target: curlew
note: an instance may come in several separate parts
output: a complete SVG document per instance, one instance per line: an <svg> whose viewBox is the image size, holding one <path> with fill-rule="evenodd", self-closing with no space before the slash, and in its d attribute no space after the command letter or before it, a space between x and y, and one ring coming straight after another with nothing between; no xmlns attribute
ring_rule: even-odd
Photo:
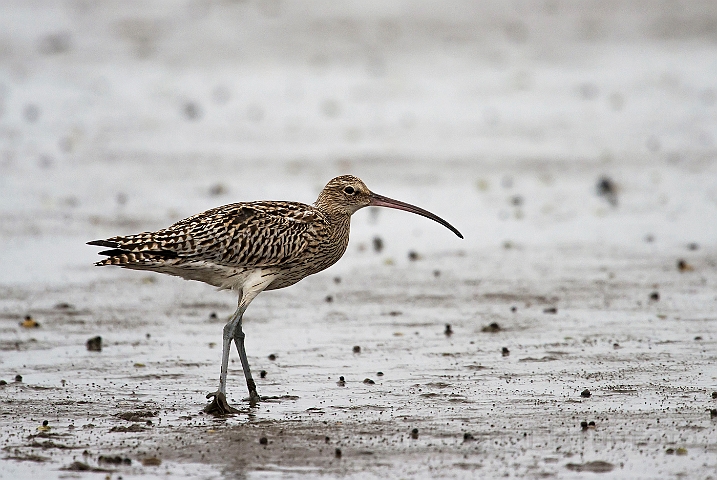
<svg viewBox="0 0 717 480"><path fill-rule="evenodd" d="M226 401L226 380L231 342L234 341L239 354L249 393L250 405L260 400L250 369L244 345L245 334L242 329L242 316L253 299L262 291L287 287L334 264L344 253L348 245L351 215L365 206L389 207L418 214L440 223L462 238L462 234L445 220L419 207L373 193L356 176L344 175L333 179L324 187L313 206L297 202L263 201L236 203L214 208L182 220L162 230L92 241L87 244L111 248L99 253L108 257L96 263L97 266L114 265L129 269L153 271L199 281L224 289L236 290L239 295L238 307L223 328L222 361L218 391L206 395L213 400L204 408L207 413L225 414L239 412Z"/></svg>

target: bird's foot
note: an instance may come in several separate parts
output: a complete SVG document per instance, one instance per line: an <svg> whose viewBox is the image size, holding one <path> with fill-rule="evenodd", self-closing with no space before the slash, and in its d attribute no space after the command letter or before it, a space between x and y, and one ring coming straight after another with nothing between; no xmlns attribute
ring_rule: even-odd
<svg viewBox="0 0 717 480"><path fill-rule="evenodd" d="M241 413L241 411L229 405L224 393L218 391L208 394L206 398L213 398L211 402L204 408L204 412L210 414L220 416L224 416L224 415Z"/></svg>
<svg viewBox="0 0 717 480"><path fill-rule="evenodd" d="M253 407L263 399L257 394L256 390L251 390L249 394L248 400L251 407Z"/></svg>

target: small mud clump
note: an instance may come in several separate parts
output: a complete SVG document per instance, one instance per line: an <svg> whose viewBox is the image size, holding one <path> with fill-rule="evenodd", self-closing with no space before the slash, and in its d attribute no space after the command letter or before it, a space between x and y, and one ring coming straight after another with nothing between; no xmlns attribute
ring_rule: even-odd
<svg viewBox="0 0 717 480"><path fill-rule="evenodd" d="M591 397L592 394L591 393L588 389L586 389L582 391L580 395L584 398L588 398Z"/></svg>
<svg viewBox="0 0 717 480"><path fill-rule="evenodd" d="M693 271L694 267L688 263L683 259L679 259L677 263L677 267L678 271L683 272Z"/></svg>
<svg viewBox="0 0 717 480"><path fill-rule="evenodd" d="M341 458L342 456L342 452L340 448L336 448L335 451L335 457L337 458Z"/></svg>
<svg viewBox="0 0 717 480"><path fill-rule="evenodd" d="M588 422L586 421L582 421L580 425L582 430L585 431L586 431L589 429L595 429L596 427L596 423L593 421Z"/></svg>
<svg viewBox="0 0 717 480"><path fill-rule="evenodd" d="M277 357L277 355L275 354L270 354L268 357L269 360L271 361L275 361Z"/></svg>
<svg viewBox="0 0 717 480"><path fill-rule="evenodd" d="M357 354L360 353L361 353L361 347L359 346L353 346L353 353Z"/></svg>
<svg viewBox="0 0 717 480"><path fill-rule="evenodd" d="M149 418L158 416L159 411L148 411L138 410L136 411L130 411L121 413L117 415L117 417L127 421L134 422L145 422Z"/></svg>
<svg viewBox="0 0 717 480"><path fill-rule="evenodd" d="M332 295L327 295L325 298L325 302L327 303L331 303L334 300Z"/></svg>
<svg viewBox="0 0 717 480"><path fill-rule="evenodd" d="M444 333L446 336L450 336L454 333L450 324L446 324L445 327Z"/></svg>
<svg viewBox="0 0 717 480"><path fill-rule="evenodd" d="M131 465L132 461L130 458L124 458L118 455L114 456L107 456L101 455L98 459L98 463L102 464L119 465Z"/></svg>
<svg viewBox="0 0 717 480"><path fill-rule="evenodd" d="M567 469L578 472L583 472L604 473L612 471L614 469L614 465L608 462L602 461L594 461L581 464L568 463L565 466Z"/></svg>
<svg viewBox="0 0 717 480"><path fill-rule="evenodd" d="M17 383L21 383L23 380L23 379L22 375L18 374L14 377L14 381Z"/></svg>
<svg viewBox="0 0 717 480"><path fill-rule="evenodd" d="M266 445L268 444L268 440L267 437L262 437L259 439L259 443L262 445Z"/></svg>
<svg viewBox="0 0 717 480"><path fill-rule="evenodd" d="M465 442L474 441L475 439L475 438L471 433L465 432L463 436L463 441Z"/></svg>
<svg viewBox="0 0 717 480"><path fill-rule="evenodd" d="M149 458L144 458L141 462L143 466L157 466L161 465L161 459L160 459L156 457L147 457Z"/></svg>
<svg viewBox="0 0 717 480"><path fill-rule="evenodd" d="M481 331L487 333L496 333L501 331L502 329L498 323L496 322L492 322L492 323L482 328Z"/></svg>
<svg viewBox="0 0 717 480"><path fill-rule="evenodd" d="M384 375L385 374L381 371L378 371L376 375L380 377Z"/></svg>
<svg viewBox="0 0 717 480"><path fill-rule="evenodd" d="M265 379L267 375L267 371L265 370L261 370L260 373L260 378Z"/></svg>
<svg viewBox="0 0 717 480"><path fill-rule="evenodd" d="M710 418L712 419L717 418L717 409L711 409L710 412Z"/></svg>
<svg viewBox="0 0 717 480"><path fill-rule="evenodd" d="M606 176L603 176L598 179L596 186L597 195L605 198L612 207L617 207L618 203L617 194L617 187L614 181L610 177Z"/></svg>
<svg viewBox="0 0 717 480"><path fill-rule="evenodd" d="M86 345L87 350L90 351L95 351L99 352L102 351L102 340L101 336L97 336L87 340Z"/></svg>
<svg viewBox="0 0 717 480"><path fill-rule="evenodd" d="M419 433L418 428L413 428L411 432L411 438L414 439L418 439Z"/></svg>
<svg viewBox="0 0 717 480"><path fill-rule="evenodd" d="M87 464L83 462L77 461L75 461L68 466L63 468L63 470L70 471L89 471L93 469Z"/></svg>
<svg viewBox="0 0 717 480"><path fill-rule="evenodd" d="M505 357L509 356L510 354L510 350L506 347L502 347L501 352L502 356Z"/></svg>
<svg viewBox="0 0 717 480"><path fill-rule="evenodd" d="M375 252L379 253L383 250L384 246L384 245L383 241L381 237L375 236L372 241L373 248Z"/></svg>
<svg viewBox="0 0 717 480"><path fill-rule="evenodd" d="M655 291L651 293L649 297L651 301L659 301L660 297L660 296L659 292Z"/></svg>
<svg viewBox="0 0 717 480"><path fill-rule="evenodd" d="M557 308L555 307L548 307L543 310L543 313L548 314L557 314Z"/></svg>
<svg viewBox="0 0 717 480"><path fill-rule="evenodd" d="M365 378L363 381L364 384L370 385L374 385L375 383L375 381L369 378Z"/></svg>
<svg viewBox="0 0 717 480"><path fill-rule="evenodd" d="M412 261L416 261L421 259L421 257L417 252L413 251L409 251L408 256L409 260Z"/></svg>
<svg viewBox="0 0 717 480"><path fill-rule="evenodd" d="M344 387L346 384L344 376L340 376L338 381L337 384L339 386Z"/></svg>
<svg viewBox="0 0 717 480"><path fill-rule="evenodd" d="M717 399L717 391L713 391L711 395L711 396L713 399Z"/></svg>

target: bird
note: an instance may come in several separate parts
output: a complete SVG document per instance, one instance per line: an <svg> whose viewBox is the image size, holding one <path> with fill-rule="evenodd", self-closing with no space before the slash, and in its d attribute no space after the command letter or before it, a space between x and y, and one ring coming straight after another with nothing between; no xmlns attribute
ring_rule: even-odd
<svg viewBox="0 0 717 480"><path fill-rule="evenodd" d="M239 413L226 399L226 386L229 356L232 340L238 350L252 406L261 400L251 373L245 349L242 319L247 307L260 292L291 286L306 277L326 269L341 259L348 246L351 216L360 209L369 206L394 208L420 215L440 223L462 239L463 235L447 221L422 208L374 193L355 175L341 175L330 180L322 190L313 205L289 201L253 201L228 204L188 217L160 230L91 241L86 244L110 248L99 252L105 258L95 263L96 266L117 266L128 269L157 272L206 283L215 287L236 291L238 295L238 306L223 328L222 358L218 391L206 395L213 400L205 407L204 412L220 415Z"/></svg>

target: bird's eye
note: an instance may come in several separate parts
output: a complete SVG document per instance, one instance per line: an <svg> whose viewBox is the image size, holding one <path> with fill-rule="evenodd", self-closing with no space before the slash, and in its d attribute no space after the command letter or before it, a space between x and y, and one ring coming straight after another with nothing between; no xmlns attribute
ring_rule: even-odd
<svg viewBox="0 0 717 480"><path fill-rule="evenodd" d="M353 187L349 186L348 186L344 188L344 192L347 194L352 195L355 193L355 189Z"/></svg>

